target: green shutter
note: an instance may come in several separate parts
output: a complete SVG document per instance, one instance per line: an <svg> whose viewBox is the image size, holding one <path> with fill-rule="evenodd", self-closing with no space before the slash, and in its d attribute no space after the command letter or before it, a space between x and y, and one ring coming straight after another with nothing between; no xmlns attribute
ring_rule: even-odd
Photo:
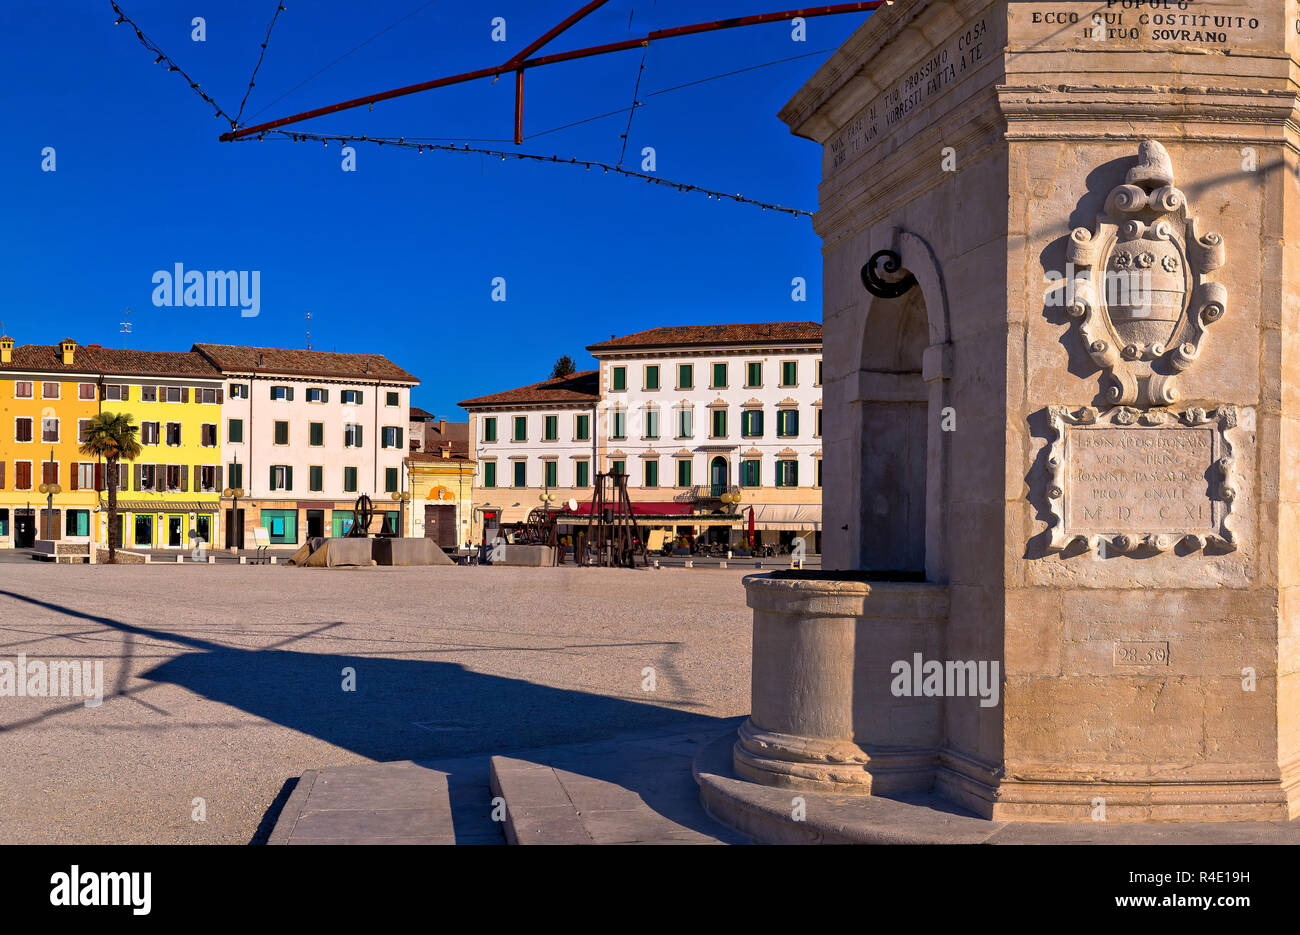
<svg viewBox="0 0 1300 935"><path fill-rule="evenodd" d="M484 466L484 482L483 486L486 488L496 488L496 462L487 462Z"/></svg>

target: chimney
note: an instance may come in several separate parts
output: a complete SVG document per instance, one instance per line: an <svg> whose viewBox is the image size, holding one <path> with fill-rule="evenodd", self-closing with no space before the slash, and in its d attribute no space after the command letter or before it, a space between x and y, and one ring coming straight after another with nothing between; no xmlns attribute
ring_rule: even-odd
<svg viewBox="0 0 1300 935"><path fill-rule="evenodd" d="M12 363L12 353L14 345L14 340L10 337L6 335L0 338L0 363Z"/></svg>
<svg viewBox="0 0 1300 935"><path fill-rule="evenodd" d="M441 456L443 460L449 459L450 455L450 450L449 446L441 446Z"/></svg>
<svg viewBox="0 0 1300 935"><path fill-rule="evenodd" d="M439 434L445 436L446 432L446 419L439 420Z"/></svg>
<svg viewBox="0 0 1300 935"><path fill-rule="evenodd" d="M65 338L60 344L62 355L62 362L64 366L70 366L74 365L76 342L69 338Z"/></svg>

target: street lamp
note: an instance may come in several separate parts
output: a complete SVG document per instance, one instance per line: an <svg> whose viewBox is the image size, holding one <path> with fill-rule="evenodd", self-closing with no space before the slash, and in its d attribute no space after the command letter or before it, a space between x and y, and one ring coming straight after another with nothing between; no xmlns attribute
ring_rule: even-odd
<svg viewBox="0 0 1300 935"><path fill-rule="evenodd" d="M402 491L393 491L390 495L394 501L399 503L399 525L401 530L405 531L405 504L411 500L411 492L407 490Z"/></svg>
<svg viewBox="0 0 1300 935"><path fill-rule="evenodd" d="M232 499L232 505L231 514L233 522L239 522L238 509L238 499L246 494L242 487L227 487L222 492L221 497ZM228 538L231 543L230 548L231 551L237 551L239 547L235 544L236 538L229 532L229 525L227 525L228 534ZM237 466L239 462L236 454L233 464ZM242 540L242 529L241 529L239 539Z"/></svg>

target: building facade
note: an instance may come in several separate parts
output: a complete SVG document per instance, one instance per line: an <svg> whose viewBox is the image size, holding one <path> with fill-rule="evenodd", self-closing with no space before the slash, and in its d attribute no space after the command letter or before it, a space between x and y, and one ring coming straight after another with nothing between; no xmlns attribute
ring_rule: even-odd
<svg viewBox="0 0 1300 935"><path fill-rule="evenodd" d="M400 530L403 508L392 496L410 490L406 458L411 389L419 380L380 355L205 344L193 346L219 372L223 385L220 439L225 481L222 497L225 548L251 548L254 528L266 529L271 545L296 545L311 537L345 535L352 525L355 501L362 494L371 497L377 514L371 530Z"/></svg>
<svg viewBox="0 0 1300 935"><path fill-rule="evenodd" d="M465 422L450 422L412 406L409 427L409 453L407 461L411 491L408 536L432 538L443 549L459 548L470 541L473 510L474 463L469 441L469 424Z"/></svg>
<svg viewBox="0 0 1300 935"><path fill-rule="evenodd" d="M522 523L534 506L577 500L580 512L590 503L595 473L613 471L626 474L633 510L685 534L738 544L752 523L760 541L785 544L802 535L815 550L821 527L821 327L813 321L657 328L588 346L600 369L462 402L469 414L478 464L474 497L477 517L497 511L501 524Z"/></svg>

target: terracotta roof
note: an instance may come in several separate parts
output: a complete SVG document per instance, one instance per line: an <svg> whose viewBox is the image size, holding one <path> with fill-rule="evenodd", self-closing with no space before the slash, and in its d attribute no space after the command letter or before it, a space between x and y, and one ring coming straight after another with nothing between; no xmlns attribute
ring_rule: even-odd
<svg viewBox="0 0 1300 935"><path fill-rule="evenodd" d="M819 343L823 340L821 323L810 321L738 324L671 326L655 328L589 345L586 349L594 354L600 351L681 346L761 344L776 343Z"/></svg>
<svg viewBox="0 0 1300 935"><path fill-rule="evenodd" d="M555 402L559 403L586 402L594 403L599 401L598 370L588 370L510 390L499 393L463 401L458 404L463 408L476 407L503 406L521 403L540 403Z"/></svg>
<svg viewBox="0 0 1300 935"><path fill-rule="evenodd" d="M247 373L255 370L288 375L328 377L418 383L418 379L393 363L382 355L315 351L311 350L224 345L197 343L192 348L206 357L219 369L225 372Z"/></svg>
<svg viewBox="0 0 1300 935"><path fill-rule="evenodd" d="M72 365L63 364L61 347L57 345L21 345L13 349L11 362L0 364L0 370L66 373L100 373L122 376L188 377L218 379L221 375L203 355L192 352L145 351L86 346L76 348Z"/></svg>

